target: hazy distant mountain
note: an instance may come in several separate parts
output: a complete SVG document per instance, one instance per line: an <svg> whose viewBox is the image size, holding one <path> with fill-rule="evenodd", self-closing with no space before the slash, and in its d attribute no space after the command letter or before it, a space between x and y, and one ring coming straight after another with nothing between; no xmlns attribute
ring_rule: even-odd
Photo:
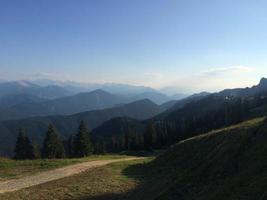
<svg viewBox="0 0 267 200"><path fill-rule="evenodd" d="M265 91L267 88L267 79L266 78L262 78L260 81L259 85L256 86L256 88L260 91Z"/></svg>
<svg viewBox="0 0 267 200"><path fill-rule="evenodd" d="M164 87L159 90L160 92L168 96L173 96L177 94L182 94L186 96L186 94L183 94L184 88L182 88L175 86L166 86L168 87Z"/></svg>
<svg viewBox="0 0 267 200"><path fill-rule="evenodd" d="M48 85L50 86L41 87L32 91L31 94L38 97L46 99L55 99L59 98L73 95L74 93L67 90L59 86L53 85Z"/></svg>
<svg viewBox="0 0 267 200"><path fill-rule="evenodd" d="M144 92L146 93L142 93L134 96L130 98L133 101L143 99L149 99L154 102L158 104L159 105L169 101L173 99L161 93L157 92Z"/></svg>
<svg viewBox="0 0 267 200"><path fill-rule="evenodd" d="M112 108L97 110L90 111L67 116L58 116L36 117L19 120L5 121L0 122L0 155L6 152L12 152L16 137L17 136L19 127L25 128L32 139L40 143L45 135L48 124L51 123L57 128L63 138L66 138L71 135L77 133L77 128L81 120L85 121L86 125L92 129L111 119L124 116L129 117L135 119L143 120L154 116L162 112L161 108L157 105L149 100L141 100L136 102L135 102Z"/></svg>
<svg viewBox="0 0 267 200"><path fill-rule="evenodd" d="M87 92L99 89L115 94L126 96L130 96L135 95L146 92L155 92L156 90L152 88L143 86L138 86L126 84L112 83L102 83L104 84L96 83L82 83L71 81L58 81L46 79L38 79L36 80L30 81L35 84L43 86L56 85L63 87L68 90L77 93L83 92Z"/></svg>
<svg viewBox="0 0 267 200"><path fill-rule="evenodd" d="M43 87L39 86L28 81L14 81L12 82L6 82L0 83L0 98L8 96L12 96L24 94L25 95L30 95L45 99L53 99L71 95L72 93L65 89L59 86L52 85Z"/></svg>
<svg viewBox="0 0 267 200"><path fill-rule="evenodd" d="M186 98L192 99L193 98L204 97L209 95L212 93L207 92L203 91L205 92L196 93L189 96Z"/></svg>
<svg viewBox="0 0 267 200"><path fill-rule="evenodd" d="M183 99L189 96L189 95L184 94L180 93L178 93L171 96L171 98L175 100L178 100Z"/></svg>
<svg viewBox="0 0 267 200"><path fill-rule="evenodd" d="M101 89L102 89L111 93L117 94L130 96L135 95L142 94L140 93L156 92L156 90L149 87L141 86L137 86L125 84L105 83L107 84L102 85Z"/></svg>
<svg viewBox="0 0 267 200"><path fill-rule="evenodd" d="M0 99L0 110L6 108L21 104L25 104L38 103L45 101L46 100L39 97L27 94L16 94L18 95L13 95L5 96L1 98Z"/></svg>
<svg viewBox="0 0 267 200"><path fill-rule="evenodd" d="M138 86L126 84L110 83L99 84L95 83L80 83L68 81L64 82L60 82L45 80L35 80L34 83L43 85L48 84L57 84L69 91L73 92L74 93L86 92L95 90L99 89L114 94L119 95L125 98L128 98L128 102L144 99L146 98L158 104L160 104L164 103L173 99L177 99L178 95L173 98L166 95L152 88L143 86ZM182 96L179 97L182 98Z"/></svg>
<svg viewBox="0 0 267 200"><path fill-rule="evenodd" d="M160 105L160 106L163 110L167 110L174 106L179 100L173 100L169 101Z"/></svg>
<svg viewBox="0 0 267 200"><path fill-rule="evenodd" d="M259 84L250 88L249 87L245 88L227 89L220 92L216 93L217 95L226 97L227 96L237 97L238 96L243 97L253 95L267 90L267 80L266 78L262 78L259 83Z"/></svg>
<svg viewBox="0 0 267 200"><path fill-rule="evenodd" d="M43 87L53 85L62 86L66 83L61 81L49 79L33 79L35 80L30 80L28 81L32 83Z"/></svg>
<svg viewBox="0 0 267 200"><path fill-rule="evenodd" d="M16 95L26 93L28 93L33 90L37 88L38 88L38 86L29 82L25 81L16 81L12 82L4 82L0 83L0 98L5 96Z"/></svg>
<svg viewBox="0 0 267 200"><path fill-rule="evenodd" d="M155 89L149 87L143 86L138 86L126 84L110 83L105 83L101 84L97 83L81 83L69 81L62 82L58 81L43 79L39 80L35 80L31 82L38 85L45 86L52 84L58 85L73 93L88 92L95 90L100 89L113 94L119 95L125 98L128 98L128 102L144 99L146 98L158 104L161 104L171 100L177 100L182 98L186 96L187 95L181 94L177 94L172 97L170 97L167 95Z"/></svg>
<svg viewBox="0 0 267 200"><path fill-rule="evenodd" d="M28 103L20 104L14 106L0 111L0 120L14 119L18 119L28 117L36 116L57 115L61 115L72 114L92 110L98 109L102 109L119 105L126 102L126 100L119 96L111 94L101 90L96 90L91 92L85 93L80 93L76 95L46 101L34 103L32 102Z"/></svg>

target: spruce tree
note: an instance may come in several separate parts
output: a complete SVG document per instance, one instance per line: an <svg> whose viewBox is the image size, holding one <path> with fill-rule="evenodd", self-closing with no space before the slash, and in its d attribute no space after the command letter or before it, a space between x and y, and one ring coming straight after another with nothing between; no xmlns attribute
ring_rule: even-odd
<svg viewBox="0 0 267 200"><path fill-rule="evenodd" d="M85 157L93 153L93 147L90 140L89 133L85 125L84 121L81 121L78 131L78 132L74 139L73 152L75 157Z"/></svg>
<svg viewBox="0 0 267 200"><path fill-rule="evenodd" d="M34 148L29 138L27 137L29 136L25 136L25 158L28 159L35 159L34 150Z"/></svg>
<svg viewBox="0 0 267 200"><path fill-rule="evenodd" d="M48 127L48 128L45 139L43 145L43 149L42 156L43 158L47 158L51 159L52 158L61 158L65 157L65 153L63 144L59 137L55 131L54 127L50 124Z"/></svg>
<svg viewBox="0 0 267 200"><path fill-rule="evenodd" d="M24 159L33 159L35 158L34 153L33 145L32 145L30 140L23 129L19 129L19 132L15 147L15 154L14 158L17 159L21 160Z"/></svg>
<svg viewBox="0 0 267 200"><path fill-rule="evenodd" d="M26 159L26 135L24 130L23 129L19 129L19 133L17 139L15 147L15 154L14 158L19 160L24 159Z"/></svg>

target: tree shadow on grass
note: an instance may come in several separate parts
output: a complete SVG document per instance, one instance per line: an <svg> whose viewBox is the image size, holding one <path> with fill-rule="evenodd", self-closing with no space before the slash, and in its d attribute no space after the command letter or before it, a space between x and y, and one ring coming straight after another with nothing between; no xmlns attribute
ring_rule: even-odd
<svg viewBox="0 0 267 200"><path fill-rule="evenodd" d="M151 170L150 165L152 164L150 163L145 163L141 164L135 164L130 166L126 168L122 171L122 174L128 178L133 179L138 182L138 185L134 188L123 193L116 194L114 193L108 193L91 197L83 198L79 200L149 200L156 199L156 196L163 191L166 185L165 181L163 180L158 180L159 176L157 175L155 170Z"/></svg>

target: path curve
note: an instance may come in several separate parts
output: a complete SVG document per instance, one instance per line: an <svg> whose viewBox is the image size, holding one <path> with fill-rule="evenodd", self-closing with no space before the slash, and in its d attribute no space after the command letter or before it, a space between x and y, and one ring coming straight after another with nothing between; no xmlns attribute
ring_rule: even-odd
<svg viewBox="0 0 267 200"><path fill-rule="evenodd" d="M0 182L0 193L10 192L15 191L37 185L56 180L73 175L80 173L93 168L106 165L111 163L123 161L128 161L132 160L145 159L141 157L132 157L130 158L114 159L108 160L104 160L90 161L72 165L40 173L35 175L23 177L18 179L15 179L7 181Z"/></svg>

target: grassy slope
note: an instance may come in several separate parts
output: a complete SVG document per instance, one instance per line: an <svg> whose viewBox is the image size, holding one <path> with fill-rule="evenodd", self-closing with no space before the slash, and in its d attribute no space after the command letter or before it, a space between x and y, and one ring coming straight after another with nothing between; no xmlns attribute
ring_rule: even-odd
<svg viewBox="0 0 267 200"><path fill-rule="evenodd" d="M45 159L44 161L43 159L37 160L32 160L18 161L4 158L0 158L0 181L17 178L24 176L31 175L39 172L57 168L69 165L87 161L96 160L117 159L126 157L128 156L122 155L115 155L110 154L106 155L93 155L85 158L71 159L53 159L49 160Z"/></svg>
<svg viewBox="0 0 267 200"><path fill-rule="evenodd" d="M265 194L267 186L267 122L262 118L252 120L227 128L211 132L207 134L189 139L179 143L173 147L146 167L154 169L154 173L162 180L166 180L166 185L165 190L158 191L155 199L195 199L202 200L211 199L222 200L227 199L258 200L267 198Z"/></svg>

